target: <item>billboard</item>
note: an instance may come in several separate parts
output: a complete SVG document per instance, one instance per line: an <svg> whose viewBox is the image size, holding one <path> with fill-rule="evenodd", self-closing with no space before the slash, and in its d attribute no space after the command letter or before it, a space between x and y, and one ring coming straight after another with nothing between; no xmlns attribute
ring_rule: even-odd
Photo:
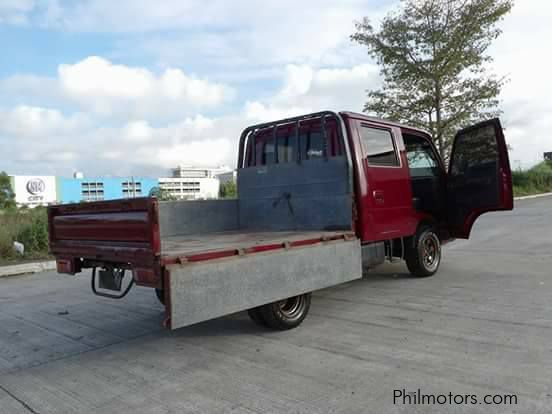
<svg viewBox="0 0 552 414"><path fill-rule="evenodd" d="M57 198L56 189L56 180L55 176L13 176L13 183L15 195L15 200L17 204L32 205L30 206L36 205L55 203Z"/></svg>

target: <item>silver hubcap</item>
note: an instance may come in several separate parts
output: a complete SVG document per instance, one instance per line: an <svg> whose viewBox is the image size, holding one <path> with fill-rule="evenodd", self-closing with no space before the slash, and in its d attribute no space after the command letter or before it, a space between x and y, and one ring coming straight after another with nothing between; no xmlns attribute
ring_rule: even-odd
<svg viewBox="0 0 552 414"><path fill-rule="evenodd" d="M438 237L433 233L427 233L421 241L421 254L423 263L425 268L430 271L434 270L438 266L440 259L440 243Z"/></svg>
<svg viewBox="0 0 552 414"><path fill-rule="evenodd" d="M278 302L278 306L281 313L286 317L292 319L300 315L303 305L304 300L303 296L295 296Z"/></svg>

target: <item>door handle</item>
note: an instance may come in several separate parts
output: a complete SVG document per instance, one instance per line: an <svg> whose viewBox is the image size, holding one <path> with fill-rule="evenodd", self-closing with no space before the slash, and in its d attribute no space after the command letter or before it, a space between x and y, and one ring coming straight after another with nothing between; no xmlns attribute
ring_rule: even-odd
<svg viewBox="0 0 552 414"><path fill-rule="evenodd" d="M382 204L380 203L384 203L384 195L383 191L379 190L374 190L373 192L373 196L376 202Z"/></svg>

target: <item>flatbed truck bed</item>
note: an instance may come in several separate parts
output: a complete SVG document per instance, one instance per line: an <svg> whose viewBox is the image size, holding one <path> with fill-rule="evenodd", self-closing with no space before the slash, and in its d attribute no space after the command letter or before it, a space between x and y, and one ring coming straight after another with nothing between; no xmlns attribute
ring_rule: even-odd
<svg viewBox="0 0 552 414"><path fill-rule="evenodd" d="M84 204L55 206L50 208L50 249L57 256L58 272L74 274L85 268L93 268L92 287L94 292L102 296L121 297L126 293L125 280L131 279L135 284L156 289L158 297L166 309L165 326L174 329L234 312L253 308L290 297L360 278L362 274L360 241L352 230L258 230L239 226L237 216L239 200L228 200L161 202L154 198L139 198L130 200L115 200ZM123 295L113 295L110 290L122 291ZM115 284L108 282L115 279Z"/></svg>

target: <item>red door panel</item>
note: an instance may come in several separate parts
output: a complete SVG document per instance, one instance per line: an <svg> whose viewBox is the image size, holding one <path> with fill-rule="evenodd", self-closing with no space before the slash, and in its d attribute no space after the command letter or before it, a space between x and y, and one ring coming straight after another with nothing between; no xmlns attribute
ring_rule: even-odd
<svg viewBox="0 0 552 414"><path fill-rule="evenodd" d="M359 139L361 150L363 174L358 178L366 180L366 191L361 204L361 215L364 227L363 241L371 241L386 240L411 235L415 228L415 223L413 218L412 195L409 177L408 167L403 156L404 148L400 134L400 130L384 124L369 123L358 120L356 123L357 135Z"/></svg>
<svg viewBox="0 0 552 414"><path fill-rule="evenodd" d="M455 137L452 149L447 180L447 213L450 233L452 237L468 239L471 229L477 217L486 212L513 209L512 180L507 147L499 119L492 119L459 131Z"/></svg>

